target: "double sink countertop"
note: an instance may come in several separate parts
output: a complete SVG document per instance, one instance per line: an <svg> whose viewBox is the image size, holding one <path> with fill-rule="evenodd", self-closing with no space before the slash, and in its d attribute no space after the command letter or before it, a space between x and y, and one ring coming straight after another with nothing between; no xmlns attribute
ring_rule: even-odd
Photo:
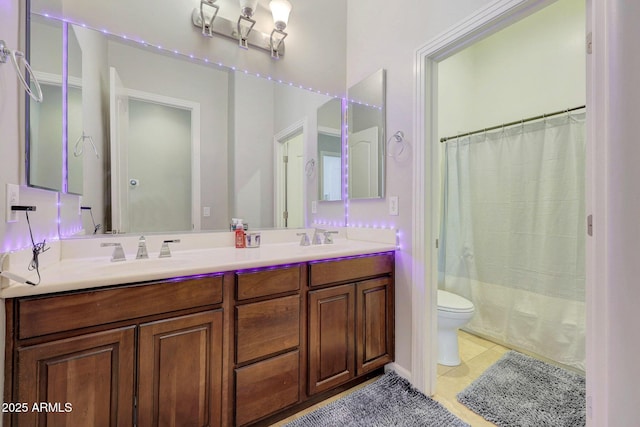
<svg viewBox="0 0 640 427"><path fill-rule="evenodd" d="M396 231L391 229L351 228L333 227L338 233L332 244L300 246L300 237L295 234L306 231L311 236L314 229L278 230L261 230L261 247L237 249L233 245L234 233L190 233L179 235L145 235L149 259L135 259L139 235L108 235L101 237L62 240L51 244L51 249L41 255L40 268L41 282L36 286L25 284L3 278L0 298L9 298L85 289L113 285L192 276L213 273L282 265L319 260L365 255L397 250ZM38 279L36 272L27 270L31 254L30 250L11 253L4 259L2 271L9 271L35 283ZM103 242L121 243L126 255L126 261L111 262L112 247L100 247ZM171 258L158 258L161 242L168 239L180 239L180 243L171 244Z"/></svg>

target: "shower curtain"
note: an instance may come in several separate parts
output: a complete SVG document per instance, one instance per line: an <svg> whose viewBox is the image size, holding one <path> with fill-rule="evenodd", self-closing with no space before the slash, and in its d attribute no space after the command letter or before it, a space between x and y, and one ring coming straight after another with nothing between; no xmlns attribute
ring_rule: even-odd
<svg viewBox="0 0 640 427"><path fill-rule="evenodd" d="M546 358L583 370L585 366L585 156L584 117L583 113L562 116L450 141L445 145L443 207L439 260L439 287L469 298L475 304L476 312L466 329L514 348L532 352Z"/></svg>

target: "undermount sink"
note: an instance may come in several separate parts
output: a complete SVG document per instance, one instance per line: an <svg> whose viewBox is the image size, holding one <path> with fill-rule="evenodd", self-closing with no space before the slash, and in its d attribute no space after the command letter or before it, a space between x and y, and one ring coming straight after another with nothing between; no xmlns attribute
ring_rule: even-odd
<svg viewBox="0 0 640 427"><path fill-rule="evenodd" d="M92 267L92 270L96 272L112 273L121 272L141 272L151 270L170 268L174 268L178 264L186 264L184 259L168 257L168 258L129 259L131 260L111 262L107 260L103 264Z"/></svg>

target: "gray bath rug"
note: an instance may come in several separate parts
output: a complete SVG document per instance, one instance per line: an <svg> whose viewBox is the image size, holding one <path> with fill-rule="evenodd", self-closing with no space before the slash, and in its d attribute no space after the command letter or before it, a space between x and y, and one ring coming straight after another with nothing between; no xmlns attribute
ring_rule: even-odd
<svg viewBox="0 0 640 427"><path fill-rule="evenodd" d="M514 351L510 351L488 369L468 387L457 395L458 401L483 417L501 427L539 427L546 426L561 427L586 426L585 378L581 375L546 363Z"/></svg>
<svg viewBox="0 0 640 427"><path fill-rule="evenodd" d="M456 417L440 404L413 388L408 381L399 376L394 372L388 372L374 382L346 396L308 414L286 425L286 427L337 427L350 426L373 427L408 426L457 427L469 426Z"/></svg>

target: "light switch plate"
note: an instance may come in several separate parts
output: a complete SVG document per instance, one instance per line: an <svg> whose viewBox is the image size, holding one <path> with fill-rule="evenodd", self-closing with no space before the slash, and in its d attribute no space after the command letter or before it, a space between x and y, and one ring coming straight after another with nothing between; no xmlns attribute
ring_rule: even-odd
<svg viewBox="0 0 640 427"><path fill-rule="evenodd" d="M397 196L389 196L389 215L391 215L395 216L399 215L399 197Z"/></svg>
<svg viewBox="0 0 640 427"><path fill-rule="evenodd" d="M317 212L317 200L316 202L315 200L311 202L311 210L312 214L316 214Z"/></svg>
<svg viewBox="0 0 640 427"><path fill-rule="evenodd" d="M207 206L203 207L203 216L206 217L210 217L211 215L211 208Z"/></svg>
<svg viewBox="0 0 640 427"><path fill-rule="evenodd" d="M11 207L15 205L19 205L19 185L6 183L6 214L5 216L7 224L8 223L18 222L18 211L12 211Z"/></svg>

